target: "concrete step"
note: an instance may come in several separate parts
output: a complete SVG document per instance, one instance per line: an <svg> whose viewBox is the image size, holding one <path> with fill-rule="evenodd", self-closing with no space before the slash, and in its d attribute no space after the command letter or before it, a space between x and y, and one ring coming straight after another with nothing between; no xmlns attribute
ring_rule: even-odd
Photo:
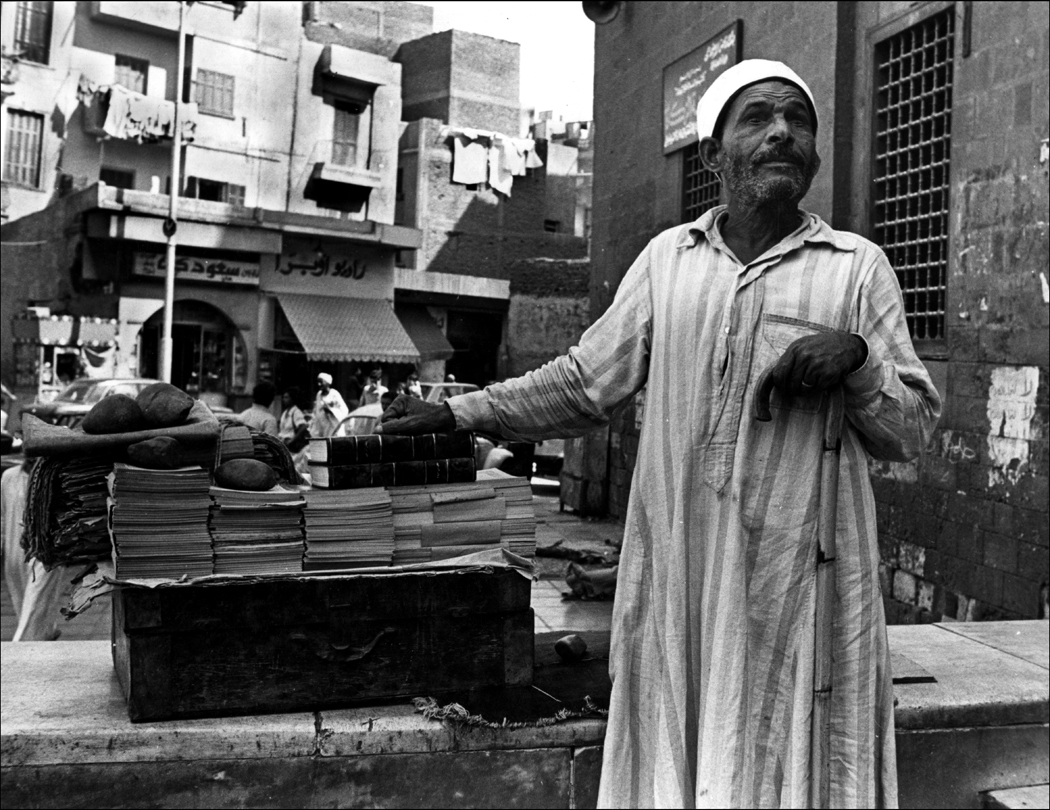
<svg viewBox="0 0 1050 810"><path fill-rule="evenodd" d="M1000 808L1007 808L1011 810L1050 810L1050 784L1035 785L990 791L983 794L983 807L992 810Z"/></svg>

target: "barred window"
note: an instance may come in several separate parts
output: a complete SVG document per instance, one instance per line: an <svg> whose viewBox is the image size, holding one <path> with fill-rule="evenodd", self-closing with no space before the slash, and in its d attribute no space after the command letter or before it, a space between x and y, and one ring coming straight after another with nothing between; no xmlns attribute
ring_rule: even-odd
<svg viewBox="0 0 1050 810"><path fill-rule="evenodd" d="M184 196L210 201L226 203L231 205L243 207L245 203L246 187L241 185L191 176L187 178L186 188Z"/></svg>
<svg viewBox="0 0 1050 810"><path fill-rule="evenodd" d="M4 170L4 179L11 182L36 188L40 186L41 164L41 151L44 116L39 114L9 110L8 129Z"/></svg>
<svg viewBox="0 0 1050 810"><path fill-rule="evenodd" d="M873 157L873 238L885 251L896 272L904 296L906 316L912 338L922 340L943 339L946 283L948 264L949 171L953 72L954 9L949 8L876 45L875 147Z"/></svg>
<svg viewBox="0 0 1050 810"><path fill-rule="evenodd" d="M135 177L135 172L131 170L113 168L109 167L102 167L100 171L100 180L110 186L123 189L134 189Z"/></svg>
<svg viewBox="0 0 1050 810"><path fill-rule="evenodd" d="M25 60L43 64L49 63L51 33L52 29L52 2L18 2L16 10L15 25L14 48Z"/></svg>
<svg viewBox="0 0 1050 810"><path fill-rule="evenodd" d="M360 116L336 105L334 112L332 162L337 165L352 166L356 165Z"/></svg>
<svg viewBox="0 0 1050 810"><path fill-rule="evenodd" d="M235 80L234 76L208 70L198 69L196 85L196 100L200 112L232 118L234 114L234 88Z"/></svg>
<svg viewBox="0 0 1050 810"><path fill-rule="evenodd" d="M115 57L115 83L135 92L143 94L147 93L147 80L149 65L149 61L124 55L118 54Z"/></svg>
<svg viewBox="0 0 1050 810"><path fill-rule="evenodd" d="M719 204L721 184L717 176L703 165L699 152L699 142L683 148L683 222L694 221L711 208Z"/></svg>

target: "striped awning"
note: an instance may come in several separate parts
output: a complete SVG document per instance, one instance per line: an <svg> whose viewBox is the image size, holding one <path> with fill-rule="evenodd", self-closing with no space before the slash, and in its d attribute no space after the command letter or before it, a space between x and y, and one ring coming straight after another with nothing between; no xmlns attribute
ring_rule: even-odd
<svg viewBox="0 0 1050 810"><path fill-rule="evenodd" d="M417 363L420 358L419 352L395 313L391 302L385 300L345 298L285 293L278 293L277 298L291 326L310 360L319 361L370 361L396 363Z"/></svg>
<svg viewBox="0 0 1050 810"><path fill-rule="evenodd" d="M446 360L454 356L454 349L438 326L430 315L425 306L408 305L396 307L396 314L419 352L421 359L425 361L436 360Z"/></svg>

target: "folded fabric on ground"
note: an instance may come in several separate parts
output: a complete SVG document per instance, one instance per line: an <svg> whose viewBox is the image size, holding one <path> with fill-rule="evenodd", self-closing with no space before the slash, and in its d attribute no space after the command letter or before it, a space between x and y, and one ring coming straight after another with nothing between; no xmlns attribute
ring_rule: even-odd
<svg viewBox="0 0 1050 810"><path fill-rule="evenodd" d="M171 578L204 576L212 573L212 549L207 523L211 501L209 495L210 476L207 470L199 466L186 467L173 470L151 470L117 462L109 476L109 530L113 543L113 558L116 576L132 578Z"/></svg>

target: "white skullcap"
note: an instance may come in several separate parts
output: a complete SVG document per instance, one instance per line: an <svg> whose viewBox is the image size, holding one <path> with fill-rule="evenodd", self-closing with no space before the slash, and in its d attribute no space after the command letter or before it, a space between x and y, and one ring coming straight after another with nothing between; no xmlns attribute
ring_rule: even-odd
<svg viewBox="0 0 1050 810"><path fill-rule="evenodd" d="M317 380L325 383L329 385L333 384L333 378L330 374L321 372L317 376Z"/></svg>
<svg viewBox="0 0 1050 810"><path fill-rule="evenodd" d="M790 68L781 62L762 59L751 59L742 61L726 70L717 77L699 100L697 111L697 138L713 137L716 124L723 109L738 92L748 86L759 82L780 79L795 85L804 93L810 104L814 120L814 132L816 128L816 106L812 93L804 81Z"/></svg>

